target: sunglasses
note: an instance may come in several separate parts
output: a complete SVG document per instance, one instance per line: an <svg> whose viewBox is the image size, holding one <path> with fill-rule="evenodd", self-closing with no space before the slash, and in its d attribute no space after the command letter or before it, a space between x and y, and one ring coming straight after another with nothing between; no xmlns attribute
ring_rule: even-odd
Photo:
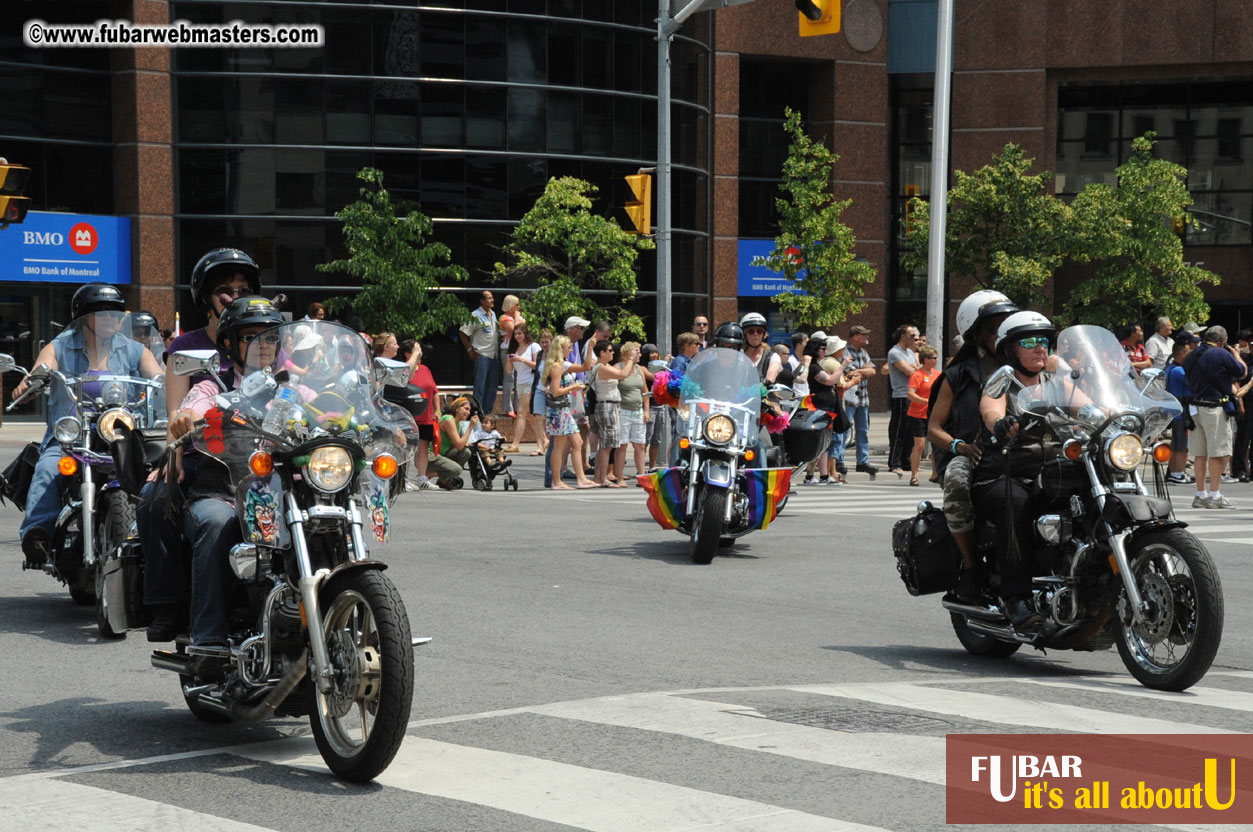
<svg viewBox="0 0 1253 832"><path fill-rule="evenodd" d="M214 289L212 293L214 297L224 294L228 295L233 298L239 298L244 296L250 291L248 286L237 287L227 285L223 285Z"/></svg>
<svg viewBox="0 0 1253 832"><path fill-rule="evenodd" d="M760 334L764 335L767 331L763 328L757 327L751 327L744 330L745 334Z"/></svg>
<svg viewBox="0 0 1253 832"><path fill-rule="evenodd" d="M695 321L694 326L701 327L707 327L709 324L706 322L696 322Z"/></svg>
<svg viewBox="0 0 1253 832"><path fill-rule="evenodd" d="M107 319L115 321L120 321L125 315L124 311L112 310L103 310L92 313L93 315L102 316Z"/></svg>
<svg viewBox="0 0 1253 832"><path fill-rule="evenodd" d="M1040 348L1048 348L1050 344L1050 339L1045 336L1036 336L1019 339L1017 343L1019 347L1030 350Z"/></svg>
<svg viewBox="0 0 1253 832"><path fill-rule="evenodd" d="M261 344L272 345L277 345L280 341L280 336L275 333L258 333L239 336L240 343L245 346L259 340Z"/></svg>

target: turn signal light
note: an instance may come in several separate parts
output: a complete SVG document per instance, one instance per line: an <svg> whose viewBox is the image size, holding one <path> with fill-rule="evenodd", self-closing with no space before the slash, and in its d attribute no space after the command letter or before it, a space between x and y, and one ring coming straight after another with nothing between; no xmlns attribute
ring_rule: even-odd
<svg viewBox="0 0 1253 832"><path fill-rule="evenodd" d="M750 449L745 451L745 459L750 462L754 460L756 455L754 451Z"/></svg>
<svg viewBox="0 0 1253 832"><path fill-rule="evenodd" d="M679 447L683 450L687 450L690 446L690 440L686 437L682 437L679 441Z"/></svg>
<svg viewBox="0 0 1253 832"><path fill-rule="evenodd" d="M261 477L267 477L273 472L274 466L272 455L264 451L256 451L249 457L249 468L254 475Z"/></svg>
<svg viewBox="0 0 1253 832"><path fill-rule="evenodd" d="M58 470L61 475L66 476L72 476L76 474L78 469L78 462L74 457L68 456L64 456L58 462Z"/></svg>
<svg viewBox="0 0 1253 832"><path fill-rule="evenodd" d="M1062 452L1065 458L1071 461L1078 460L1082 454L1083 449L1081 443L1074 439L1070 439L1065 442L1062 449Z"/></svg>
<svg viewBox="0 0 1253 832"><path fill-rule="evenodd" d="M398 470L398 464L395 458L388 454L381 454L373 460L372 469L373 473L378 477L382 479L389 479L395 475Z"/></svg>
<svg viewBox="0 0 1253 832"><path fill-rule="evenodd" d="M1153 449L1152 455L1155 462L1162 464L1168 463L1172 456L1172 451L1169 443L1159 443Z"/></svg>

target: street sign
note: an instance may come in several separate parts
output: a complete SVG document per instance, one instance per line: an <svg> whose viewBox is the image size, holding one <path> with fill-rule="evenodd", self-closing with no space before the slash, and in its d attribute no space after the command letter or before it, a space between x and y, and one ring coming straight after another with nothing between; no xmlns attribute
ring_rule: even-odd
<svg viewBox="0 0 1253 832"><path fill-rule="evenodd" d="M0 233L0 282L34 282L131 284L131 239L129 218L30 211L22 225L14 225Z"/></svg>
<svg viewBox="0 0 1253 832"><path fill-rule="evenodd" d="M737 295L743 297L769 297L793 290L793 282L782 274L771 270L763 266L752 265L754 257L767 257L775 250L775 240L741 239L738 242ZM798 274L802 277L806 274L802 269Z"/></svg>

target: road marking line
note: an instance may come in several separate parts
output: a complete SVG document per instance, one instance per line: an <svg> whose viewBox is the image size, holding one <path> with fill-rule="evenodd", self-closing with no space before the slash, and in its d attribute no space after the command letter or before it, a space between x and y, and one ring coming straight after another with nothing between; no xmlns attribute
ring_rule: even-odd
<svg viewBox="0 0 1253 832"><path fill-rule="evenodd" d="M746 750L939 784L945 783L944 738L890 733L851 733L770 720L753 709L725 703L660 694L642 694L617 698L553 704L529 708L530 713L675 735Z"/></svg>
<svg viewBox="0 0 1253 832"><path fill-rule="evenodd" d="M1056 731L1086 733L1165 734L1197 734L1230 733L1222 729L1063 704L1020 699L1009 696L985 694L964 690L956 690L899 682L886 682L872 685L829 684L824 685L790 686L791 690L955 716L983 722L1048 729Z"/></svg>
<svg viewBox="0 0 1253 832"><path fill-rule="evenodd" d="M1086 680L1080 681L1061 681L1037 679L1023 679L1026 683L1053 688L1103 692L1175 703L1190 706L1204 706L1253 713L1253 693L1236 690L1208 687L1192 687L1182 692L1175 693L1151 690L1142 686L1133 679Z"/></svg>
<svg viewBox="0 0 1253 832"><path fill-rule="evenodd" d="M538 758L409 736L390 765L375 781L380 785L478 805L593 832L628 832L706 830L739 832L883 832L878 828L674 784ZM325 766L310 739L297 743L265 744L245 750L246 758L324 772Z"/></svg>
<svg viewBox="0 0 1253 832"><path fill-rule="evenodd" d="M113 832L124 829L130 832L169 832L173 830L206 830L210 832L272 832L266 828L110 790L52 779L35 782L0 782L0 805L3 809L4 828L29 832L66 832Z"/></svg>

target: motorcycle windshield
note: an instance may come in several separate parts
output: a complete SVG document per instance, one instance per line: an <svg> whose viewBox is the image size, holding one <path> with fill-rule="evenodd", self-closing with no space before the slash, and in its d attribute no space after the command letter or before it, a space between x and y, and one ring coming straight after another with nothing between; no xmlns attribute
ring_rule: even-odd
<svg viewBox="0 0 1253 832"><path fill-rule="evenodd" d="M1179 401L1165 390L1162 380L1150 381L1141 377L1132 367L1122 345L1111 331L1095 326L1081 325L1065 329L1059 334L1055 356L1050 358L1050 370L1055 360L1055 370L1041 374L1041 383L1024 388L1017 394L1021 412L1046 418L1056 425L1089 430L1114 417L1112 424L1127 429L1135 427L1134 420L1125 423L1116 417L1127 416L1139 417L1143 425L1135 431L1149 441L1162 432L1183 411Z"/></svg>
<svg viewBox="0 0 1253 832"><path fill-rule="evenodd" d="M234 470L243 471L251 454L265 441L282 450L291 451L312 441L330 437L361 447L367 459L388 452L401 464L409 460L416 445L417 426L406 411L382 399L381 388L373 377L373 361L364 339L354 331L335 322L300 321L257 332L244 329L241 337L243 354L242 375L237 388L217 396L217 407L208 412L196 443Z"/></svg>
<svg viewBox="0 0 1253 832"><path fill-rule="evenodd" d="M109 310L88 313L70 322L58 337L64 339L66 347L62 352L67 364L60 368L81 403L105 407L122 406L136 416L146 416L153 422L166 416L162 378L158 374L156 384L151 384L139 374L140 354L130 346L130 315L123 312ZM92 370L91 366L108 368Z"/></svg>
<svg viewBox="0 0 1253 832"><path fill-rule="evenodd" d="M693 438L701 431L704 417L712 413L725 412L733 416L745 434L755 430L760 417L761 395L761 384L756 365L741 352L724 348L709 348L697 354L691 361L681 383L678 409L683 421L683 434Z"/></svg>

